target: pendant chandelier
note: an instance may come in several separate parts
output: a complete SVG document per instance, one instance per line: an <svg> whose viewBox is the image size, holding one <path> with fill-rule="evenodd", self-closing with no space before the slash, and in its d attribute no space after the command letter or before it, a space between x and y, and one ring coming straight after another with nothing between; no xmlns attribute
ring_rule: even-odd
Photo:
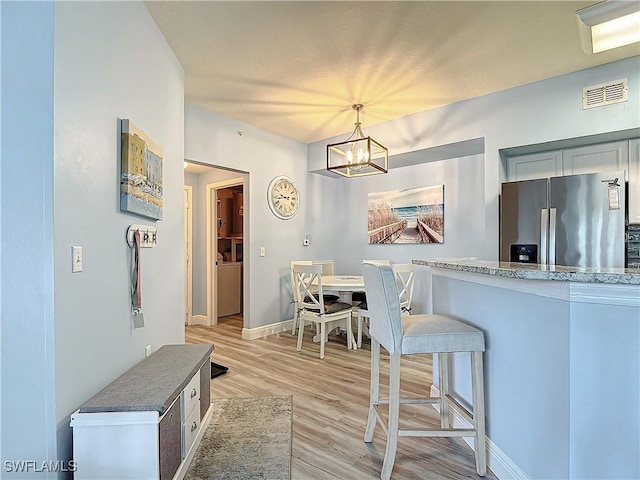
<svg viewBox="0 0 640 480"><path fill-rule="evenodd" d="M327 145L327 170L331 171L346 177L354 177L387 173L388 169L388 149L368 136L365 137L362 131L359 117L360 112L363 108L363 104L356 104L351 107L357 112L355 127L353 132L349 138L343 142Z"/></svg>

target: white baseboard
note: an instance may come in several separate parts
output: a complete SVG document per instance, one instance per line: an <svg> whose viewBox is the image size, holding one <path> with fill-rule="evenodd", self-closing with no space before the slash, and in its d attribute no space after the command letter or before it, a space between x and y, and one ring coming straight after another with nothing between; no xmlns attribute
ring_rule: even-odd
<svg viewBox="0 0 640 480"><path fill-rule="evenodd" d="M499 479L531 480L529 476L516 464L499 448L491 441L489 437L486 437L487 443L487 466L496 476ZM455 404L451 403L450 408L452 415L452 427L459 428L472 428L472 424L461 414L458 408ZM474 437L462 437L463 440L474 450ZM431 385L431 397L439 397L439 390L435 385ZM439 404L432 404L433 407L439 412Z"/></svg>
<svg viewBox="0 0 640 480"><path fill-rule="evenodd" d="M265 337L269 335L280 333L291 330L293 321L292 319L250 329L246 328L242 328L242 338L245 340L253 340Z"/></svg>
<svg viewBox="0 0 640 480"><path fill-rule="evenodd" d="M207 316L205 315L193 315L191 324L194 325L202 325L209 326L209 321Z"/></svg>

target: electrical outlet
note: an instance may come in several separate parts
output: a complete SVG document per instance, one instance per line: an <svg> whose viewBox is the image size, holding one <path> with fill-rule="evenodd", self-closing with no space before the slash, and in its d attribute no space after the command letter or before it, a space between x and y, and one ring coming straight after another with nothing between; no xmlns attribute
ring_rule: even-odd
<svg viewBox="0 0 640 480"><path fill-rule="evenodd" d="M306 235L303 241L303 246L309 246L310 244L310 236Z"/></svg>
<svg viewBox="0 0 640 480"><path fill-rule="evenodd" d="M151 345L147 345L145 348L145 357L149 357L151 355L152 351L152 347Z"/></svg>

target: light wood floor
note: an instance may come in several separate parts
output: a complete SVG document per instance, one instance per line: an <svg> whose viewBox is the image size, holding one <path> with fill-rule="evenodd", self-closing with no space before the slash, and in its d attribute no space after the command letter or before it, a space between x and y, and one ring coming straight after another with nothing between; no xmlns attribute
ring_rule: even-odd
<svg viewBox="0 0 640 480"><path fill-rule="evenodd" d="M241 339L242 317L226 317L215 327L193 326L186 327L186 343L214 343L213 361L229 367L229 372L212 380L212 398L293 395L293 446L292 479L297 480L349 479L354 480L378 479L381 470L385 441L381 427L377 426L374 440L370 445L363 441L369 398L370 345L366 342L359 351L347 351L345 336L330 336L324 361L318 358L319 346L312 342L310 327L305 336L302 351L296 353L296 338L288 332L250 341ZM460 439L415 438L401 437L399 443L392 479L450 479L477 478L472 450ZM402 396L426 396L431 383L432 367L430 355L416 355L402 362ZM433 407L408 405L401 408L401 426L438 425L439 420ZM381 385L388 384L388 363L382 367ZM489 470L486 479L497 478ZM383 388L381 396L388 395Z"/></svg>

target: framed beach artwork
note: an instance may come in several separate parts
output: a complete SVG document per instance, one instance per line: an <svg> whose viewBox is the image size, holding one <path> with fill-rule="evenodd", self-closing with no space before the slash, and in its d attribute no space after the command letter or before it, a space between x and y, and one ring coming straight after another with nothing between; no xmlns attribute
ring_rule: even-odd
<svg viewBox="0 0 640 480"><path fill-rule="evenodd" d="M158 220L162 220L163 206L163 168L162 149L129 119L121 119L121 160L120 187L120 210Z"/></svg>
<svg viewBox="0 0 640 480"><path fill-rule="evenodd" d="M379 244L444 243L444 184L426 187L374 193L368 194L368 244Z"/></svg>

